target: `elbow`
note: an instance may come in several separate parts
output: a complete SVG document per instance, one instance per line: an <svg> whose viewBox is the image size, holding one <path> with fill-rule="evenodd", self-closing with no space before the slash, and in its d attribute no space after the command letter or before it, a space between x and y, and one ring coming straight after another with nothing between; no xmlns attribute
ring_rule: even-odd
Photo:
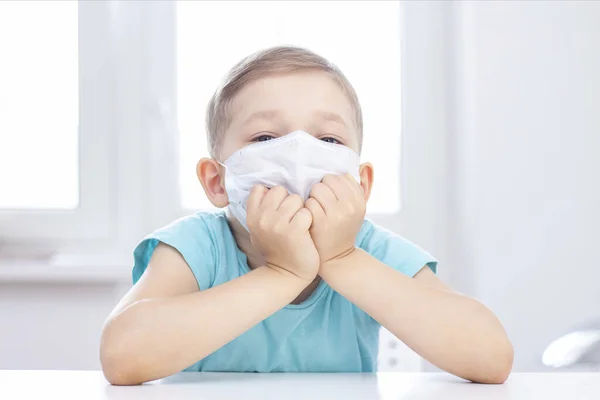
<svg viewBox="0 0 600 400"><path fill-rule="evenodd" d="M128 386L139 385L145 382L144 380L139 378L131 367L127 365L125 360L121 357L101 355L102 370L105 378L111 385L122 386Z"/></svg>
<svg viewBox="0 0 600 400"><path fill-rule="evenodd" d="M514 350L512 344L506 338L506 343L501 353L497 356L498 364L495 375L493 376L494 380L492 383L501 384L506 382L512 370L514 358Z"/></svg>
<svg viewBox="0 0 600 400"><path fill-rule="evenodd" d="M477 340L473 341L478 344L474 346L475 353L473 355L476 362L473 363L474 370L467 379L477 383L490 384L502 384L507 381L512 370L514 358L514 349L506 333L499 320L494 317L494 323L489 325L489 329L481 329ZM491 313L484 307L481 309L487 314Z"/></svg>
<svg viewBox="0 0 600 400"><path fill-rule="evenodd" d="M127 351L127 341L123 338L115 338L110 330L110 326L106 325L101 338L99 355L103 374L107 381L112 385L123 386L138 385L143 383L148 380L140 378L140 370L136 364L135 360L130 351Z"/></svg>
<svg viewBox="0 0 600 400"><path fill-rule="evenodd" d="M128 373L127 370L119 367L107 367L103 365L102 370L105 378L111 385L118 386L130 386L139 385L145 382L135 378L132 374Z"/></svg>
<svg viewBox="0 0 600 400"><path fill-rule="evenodd" d="M113 385L122 386L138 385L144 383L144 380L140 379L136 370L136 369L126 355L120 352L113 345L105 344L100 347L100 358L102 369L104 376L109 383Z"/></svg>
<svg viewBox="0 0 600 400"><path fill-rule="evenodd" d="M471 379L473 382L485 384L502 384L506 382L512 370L514 355L513 345L506 339L502 345L498 345L493 351L490 351L489 356L485 365L480 366L479 370L475 372L473 378Z"/></svg>

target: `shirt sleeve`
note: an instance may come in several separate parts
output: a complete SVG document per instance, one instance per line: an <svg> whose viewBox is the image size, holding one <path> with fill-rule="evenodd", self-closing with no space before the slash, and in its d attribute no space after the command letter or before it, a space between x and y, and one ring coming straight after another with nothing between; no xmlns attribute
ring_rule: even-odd
<svg viewBox="0 0 600 400"><path fill-rule="evenodd" d="M396 234L388 230L374 224L366 219L357 238L357 246L370 254L381 262L406 275L412 277L425 266L428 266L435 274L437 270L437 260L431 255L416 245Z"/></svg>
<svg viewBox="0 0 600 400"><path fill-rule="evenodd" d="M217 256L217 248L214 244L214 239L208 224L201 213L182 218L146 236L137 246L134 251L134 263L132 277L134 285L140 279L147 267L156 246L161 242L174 248L181 254L193 273L200 289L204 290L212 287L216 276Z"/></svg>

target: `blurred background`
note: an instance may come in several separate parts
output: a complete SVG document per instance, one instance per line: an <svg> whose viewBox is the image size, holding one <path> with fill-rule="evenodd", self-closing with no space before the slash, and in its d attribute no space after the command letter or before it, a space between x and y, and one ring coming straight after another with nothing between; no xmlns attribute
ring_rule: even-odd
<svg viewBox="0 0 600 400"><path fill-rule="evenodd" d="M365 115L364 161L374 162L376 180L368 217L424 247L440 259L439 276L458 290L481 300L499 316L515 346L515 371L547 371L541 356L552 341L575 328L600 320L600 269L595 254L600 237L600 22L600 1L264 1L0 1L0 369L99 369L98 342L103 321L131 284L132 248L144 235L178 217L209 206L195 177L195 161L207 154L203 122L206 103L227 69L247 54L271 45L290 44L311 48L341 67L357 90ZM433 370L427 363L382 331L380 369L406 371Z"/></svg>

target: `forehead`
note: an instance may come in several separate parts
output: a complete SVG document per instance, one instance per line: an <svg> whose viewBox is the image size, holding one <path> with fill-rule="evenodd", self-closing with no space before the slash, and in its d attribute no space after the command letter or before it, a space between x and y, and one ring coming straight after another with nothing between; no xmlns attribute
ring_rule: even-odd
<svg viewBox="0 0 600 400"><path fill-rule="evenodd" d="M248 83L235 96L231 105L231 122L235 120L239 123L253 114L269 110L277 110L287 116L294 118L309 117L313 115L327 113L339 115L348 126L354 126L354 112L353 107L341 86L334 79L330 74L320 71L300 71L292 73L266 76Z"/></svg>

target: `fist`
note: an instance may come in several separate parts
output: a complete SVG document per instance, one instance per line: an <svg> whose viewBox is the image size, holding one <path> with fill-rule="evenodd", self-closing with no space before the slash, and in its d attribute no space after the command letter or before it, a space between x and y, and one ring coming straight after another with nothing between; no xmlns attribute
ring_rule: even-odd
<svg viewBox="0 0 600 400"><path fill-rule="evenodd" d="M280 186L269 189L261 185L257 185L251 191L247 204L247 224L249 229L252 244L258 249L265 260L266 266L280 271L288 272L310 283L317 274L320 266L319 255L310 234L309 229L313 220L311 212L305 208L303 199L297 195L290 195L284 187Z"/></svg>
<svg viewBox="0 0 600 400"><path fill-rule="evenodd" d="M321 263L342 257L354 250L356 237L363 223L366 211L366 202L363 189L350 174L345 175L326 175L320 183L314 185L304 206L310 210L313 220L310 232L320 257Z"/></svg>

